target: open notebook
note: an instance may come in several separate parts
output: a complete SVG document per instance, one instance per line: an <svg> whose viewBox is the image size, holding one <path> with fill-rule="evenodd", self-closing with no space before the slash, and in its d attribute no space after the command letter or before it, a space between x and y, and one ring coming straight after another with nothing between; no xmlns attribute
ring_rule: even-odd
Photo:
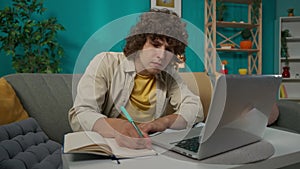
<svg viewBox="0 0 300 169"><path fill-rule="evenodd" d="M185 130L178 132L161 133L152 137L153 143L160 146L198 160L206 158L247 145L261 140L267 124L269 115L276 100L279 87L281 80L281 76L265 75L219 75L214 82L214 87L210 106L205 126Z"/></svg>
<svg viewBox="0 0 300 169"><path fill-rule="evenodd" d="M64 138L64 153L72 153L91 154L107 156L114 156L118 158L130 158L144 156L154 155L158 154L153 150L147 149L132 149L124 147L120 147L117 143L115 139L111 138L105 138L101 136L101 135L95 132L91 131L81 131L79 132L67 133Z"/></svg>

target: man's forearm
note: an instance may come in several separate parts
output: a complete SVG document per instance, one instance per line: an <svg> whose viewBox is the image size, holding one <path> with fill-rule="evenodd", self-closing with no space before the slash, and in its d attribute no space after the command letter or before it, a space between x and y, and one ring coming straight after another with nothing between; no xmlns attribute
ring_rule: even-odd
<svg viewBox="0 0 300 169"><path fill-rule="evenodd" d="M123 120L120 119L112 118L99 118L95 123L92 130L97 132L103 136L106 137L111 137L109 138L115 137L115 134L116 130L112 127L116 127L121 124L119 123Z"/></svg>
<svg viewBox="0 0 300 169"><path fill-rule="evenodd" d="M166 128L175 129L182 129L186 128L187 124L186 120L180 115L178 114L170 114L172 115L168 115L161 118L162 122L168 125L167 126Z"/></svg>

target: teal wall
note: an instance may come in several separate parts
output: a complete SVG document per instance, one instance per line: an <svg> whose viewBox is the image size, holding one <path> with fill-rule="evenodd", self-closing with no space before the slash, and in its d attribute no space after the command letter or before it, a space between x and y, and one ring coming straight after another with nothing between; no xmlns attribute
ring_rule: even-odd
<svg viewBox="0 0 300 169"><path fill-rule="evenodd" d="M47 7L46 15L57 17L60 24L65 25L66 31L60 32L58 37L65 50L65 56L62 60L63 73L72 73L78 57L82 48L89 38L97 31L110 22L122 17L132 14L148 11L150 7L150 0L116 0L112 1L106 0L71 0L73 1L65 0L44 0L46 9ZM196 26L203 28L204 10L204 2L197 0L182 1L182 17ZM0 58L0 76L6 75L14 72L11 66L11 58L1 53ZM2 8L10 3L10 0L2 0L0 4L0 8ZM197 67L199 66L192 59L188 59L192 66ZM122 50L121 46L117 46L113 50ZM114 36L114 32L111 32L110 36ZM191 51L186 51L189 53L194 53ZM195 68L196 71L201 69ZM118 28L122 30L122 27Z"/></svg>
<svg viewBox="0 0 300 169"><path fill-rule="evenodd" d="M62 61L63 73L72 73L77 58L83 46L90 37L99 29L108 23L114 20L119 18L130 14L143 12L148 10L151 4L147 1L125 0L110 1L104 0L71 0L73 1L65 0L45 0L45 5L48 9L48 15L57 17L60 22L66 27L66 31L60 33L60 40L64 46L65 52L65 56ZM115 36L112 32L110 36Z"/></svg>
<svg viewBox="0 0 300 169"><path fill-rule="evenodd" d="M58 37L65 50L65 56L62 61L63 73L73 73L77 58L80 54L82 48L94 33L106 26L109 23L125 16L146 11L150 8L150 0L117 0L113 1L103 0L75 0L71 1L67 0L45 0L45 7L48 9L45 15L57 17L59 22L65 26L66 31L60 32ZM270 0L263 0L263 74L270 74L274 73L276 69L273 65L277 63L276 55L276 51L274 42L277 38L275 33L276 27L276 19L280 16L285 16L287 8L299 6L300 2L299 0L278 0L270 2ZM204 30L204 0L182 0L182 18L189 22L188 26L192 31L196 29ZM201 54L203 59L203 39L194 32L189 38L189 42L195 46L195 43L199 43L199 47L195 50L190 48L187 49L187 64L192 71L203 71L203 65L197 55ZM14 72L11 66L11 59L3 54L0 54L0 76L6 75ZM122 42L113 47L112 50L118 51L122 51ZM0 4L0 9L10 3L10 0L3 0ZM236 9L232 9L234 14L232 17L238 19L240 12L234 11ZM232 65L245 64L238 60L234 60ZM114 36L116 32L111 32L105 37ZM295 14L300 16L300 9L296 9ZM88 56L84 62L88 63L90 58L94 56ZM120 27L119 29L124 32L130 30L124 30L125 28ZM231 69L236 69L233 65Z"/></svg>
<svg viewBox="0 0 300 169"><path fill-rule="evenodd" d="M262 34L262 70L263 74L272 74L277 72L274 72L274 66L278 66L273 64L275 63L276 58L274 53L274 49L275 35L274 37L275 32L274 27L274 23L276 11L276 3L270 3L270 0L263 0L263 5L262 3L263 11L263 15L262 20L263 22L262 27L263 27ZM285 1L290 1L288 0L287 0Z"/></svg>

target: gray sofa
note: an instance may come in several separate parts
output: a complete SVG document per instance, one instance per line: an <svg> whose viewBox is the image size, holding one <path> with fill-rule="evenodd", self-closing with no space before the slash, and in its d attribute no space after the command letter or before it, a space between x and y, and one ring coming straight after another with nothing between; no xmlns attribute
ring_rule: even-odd
<svg viewBox="0 0 300 169"><path fill-rule="evenodd" d="M284 100L282 100L277 102L279 110L279 116L275 123L270 126L271 127L275 128L292 132L300 134L300 126L299 122L300 118L300 104L296 102Z"/></svg>
<svg viewBox="0 0 300 169"><path fill-rule="evenodd" d="M24 108L29 114L30 118L22 121L6 125L0 126L0 169L10 169L14 168L19 169L35 168L46 169L53 169L62 168L61 151L64 134L72 131L71 130L68 121L67 113L73 104L72 93L72 86L73 80L80 76L69 74L12 74L4 77L12 86L21 102Z"/></svg>
<svg viewBox="0 0 300 169"><path fill-rule="evenodd" d="M72 92L78 82L80 75L66 74L11 74L4 77L13 87L25 109L29 114L29 116L36 120L41 129L49 138L49 139L62 145L63 143L63 137L65 133L72 132L68 122L68 111L71 107L73 102L73 96ZM273 127L293 132L300 133L300 105L294 102L284 101L280 101L278 102L280 113L278 120L271 126Z"/></svg>

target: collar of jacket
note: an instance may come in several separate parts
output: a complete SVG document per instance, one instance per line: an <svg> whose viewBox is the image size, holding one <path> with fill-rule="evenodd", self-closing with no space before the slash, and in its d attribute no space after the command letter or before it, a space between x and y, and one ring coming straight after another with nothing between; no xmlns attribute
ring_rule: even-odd
<svg viewBox="0 0 300 169"><path fill-rule="evenodd" d="M134 77L136 74L135 65L134 61L134 57L125 57L124 61L123 59L124 71L126 73L134 73ZM171 74L173 74L175 70L172 66L171 64L169 65L165 68L166 69L162 71L156 75L157 80L158 79L165 84L166 84L166 78L167 74L173 75Z"/></svg>

